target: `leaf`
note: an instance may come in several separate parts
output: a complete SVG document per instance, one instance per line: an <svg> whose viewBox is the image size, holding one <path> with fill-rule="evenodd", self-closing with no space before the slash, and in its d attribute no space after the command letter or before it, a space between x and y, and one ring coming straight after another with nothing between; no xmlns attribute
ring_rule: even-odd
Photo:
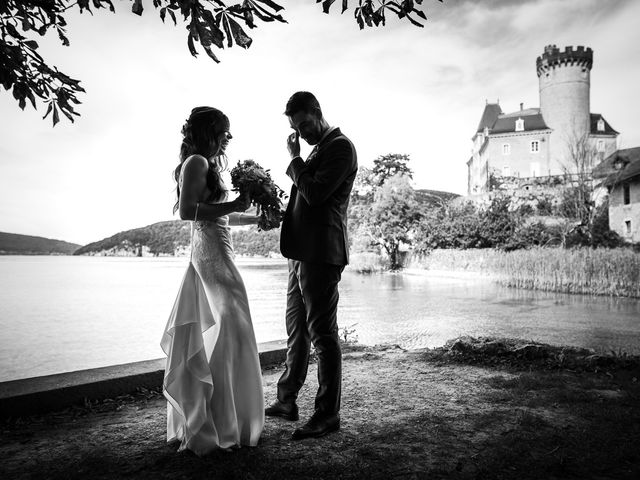
<svg viewBox="0 0 640 480"><path fill-rule="evenodd" d="M85 9L90 12L91 12L89 2L89 0L77 0L77 3L80 8L80 13L82 13Z"/></svg>
<svg viewBox="0 0 640 480"><path fill-rule="evenodd" d="M57 27L57 30L59 38L64 46L69 46L70 44L69 40L68 39L65 34L65 32L63 28Z"/></svg>
<svg viewBox="0 0 640 480"><path fill-rule="evenodd" d="M4 23L3 25L11 36L19 40L23 40L25 37L20 34L11 23Z"/></svg>
<svg viewBox="0 0 640 480"><path fill-rule="evenodd" d="M401 4L401 6L402 10L406 13L410 13L414 8L414 4L413 0L403 0Z"/></svg>
<svg viewBox="0 0 640 480"><path fill-rule="evenodd" d="M323 12L327 14L328 14L331 6L335 1L336 0L325 0L322 2Z"/></svg>
<svg viewBox="0 0 640 480"><path fill-rule="evenodd" d="M27 89L27 95L34 109L36 109L36 103L35 98L31 89Z"/></svg>
<svg viewBox="0 0 640 480"><path fill-rule="evenodd" d="M412 11L415 13L421 18L425 20L427 20L427 19L426 15L422 11L415 9Z"/></svg>
<svg viewBox="0 0 640 480"><path fill-rule="evenodd" d="M14 99L19 100L21 97L21 83L15 83L13 87L12 93L14 98Z"/></svg>
<svg viewBox="0 0 640 480"><path fill-rule="evenodd" d="M412 24L418 27L424 28L424 25L415 20L408 14L407 13L406 17Z"/></svg>
<svg viewBox="0 0 640 480"><path fill-rule="evenodd" d="M160 9L160 17L163 23L165 22L165 18L167 9L168 8L164 7Z"/></svg>
<svg viewBox="0 0 640 480"><path fill-rule="evenodd" d="M74 123L74 119L71 113L67 112L65 109L61 108L61 110L66 117L73 123Z"/></svg>
<svg viewBox="0 0 640 480"><path fill-rule="evenodd" d="M224 34L218 27L216 20L210 11L204 9L202 16L204 23L197 23L197 29L200 36L200 41L203 46L207 46L212 43L221 49L224 48ZM204 35L204 41L202 40Z"/></svg>
<svg viewBox="0 0 640 480"><path fill-rule="evenodd" d="M256 26L254 22L254 19L253 14L251 8L246 8L243 13L245 22L249 27L250 28L255 28Z"/></svg>
<svg viewBox="0 0 640 480"><path fill-rule="evenodd" d="M58 109L54 103L53 110L53 124L54 128L55 126L59 121L59 116Z"/></svg>
<svg viewBox="0 0 640 480"><path fill-rule="evenodd" d="M198 53L195 48L195 46L193 40L194 39L192 34L190 31L188 34L188 47L192 56L197 57Z"/></svg>
<svg viewBox="0 0 640 480"><path fill-rule="evenodd" d="M22 30L26 32L26 31L30 30L33 26L33 24L30 19L26 16L22 18Z"/></svg>
<svg viewBox="0 0 640 480"><path fill-rule="evenodd" d="M174 23L174 25L177 25L176 17L174 12L173 10L169 10L168 12L172 19Z"/></svg>
<svg viewBox="0 0 640 480"><path fill-rule="evenodd" d="M47 111L43 117L44 120L50 113L51 113L53 105L53 101L50 101L48 105Z"/></svg>
<svg viewBox="0 0 640 480"><path fill-rule="evenodd" d="M364 22L363 17L361 13L361 8L357 8L354 14L357 22L359 26L360 30L364 29Z"/></svg>
<svg viewBox="0 0 640 480"><path fill-rule="evenodd" d="M270 0L254 0L254 1L265 4L271 8L276 12L283 10L283 7Z"/></svg>
<svg viewBox="0 0 640 480"><path fill-rule="evenodd" d="M348 0L342 0L342 15L348 8Z"/></svg>
<svg viewBox="0 0 640 480"><path fill-rule="evenodd" d="M205 51L209 57L213 59L216 63L220 63L220 61L216 56L212 50L210 46L204 46Z"/></svg>
<svg viewBox="0 0 640 480"><path fill-rule="evenodd" d="M253 11L257 17L266 22L278 21L284 23L288 23L281 15L277 15L267 10L262 6L256 3L255 3L256 0L251 1L254 8Z"/></svg>
<svg viewBox="0 0 640 480"><path fill-rule="evenodd" d="M27 40L29 41L25 41L24 44L31 49L34 50L38 49L38 44L36 41L32 40Z"/></svg>
<svg viewBox="0 0 640 480"><path fill-rule="evenodd" d="M235 40L237 45L241 46L243 48L248 49L252 43L252 39L246 34L238 22L237 22L232 18L228 18L233 36Z"/></svg>
<svg viewBox="0 0 640 480"><path fill-rule="evenodd" d="M133 13L138 15L142 15L144 9L142 4L142 0L134 0L134 4L132 6L132 11Z"/></svg>
<svg viewBox="0 0 640 480"><path fill-rule="evenodd" d="M221 20L226 36L227 40L227 44L229 48L233 46L233 35L232 35L228 17L226 14L222 13L221 16Z"/></svg>

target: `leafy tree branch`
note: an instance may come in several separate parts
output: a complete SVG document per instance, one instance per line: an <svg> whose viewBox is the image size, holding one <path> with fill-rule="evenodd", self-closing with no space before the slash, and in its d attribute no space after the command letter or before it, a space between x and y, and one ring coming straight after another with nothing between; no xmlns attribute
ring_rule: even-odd
<svg viewBox="0 0 640 480"><path fill-rule="evenodd" d="M11 91L19 106L23 111L28 101L36 110L38 102L47 106L44 118L52 114L53 127L60 121L60 112L72 122L79 114L75 108L80 102L76 96L86 91L80 86L80 81L65 74L47 63L38 52L39 46L35 38L54 30L63 46L71 45L66 30L67 23L65 16L70 9L76 8L81 13L105 9L115 13L113 0L1 0L0 5L0 84L7 91ZM257 21L287 23L281 14L284 8L273 0L244 0L236 2L217 0L130 0L133 14L142 15L146 5L153 5L163 22L169 17L174 25L178 25L178 16L187 29L187 47L194 57L198 55L197 43L213 61L219 62L214 50L236 45L248 49L253 41L245 29L257 28ZM388 12L420 28L428 17L415 5L422 5L422 0L389 1L385 0L359 0L353 14L359 28L385 26ZM316 0L322 7L323 13L328 13L336 0ZM349 0L342 0L342 14L349 8Z"/></svg>

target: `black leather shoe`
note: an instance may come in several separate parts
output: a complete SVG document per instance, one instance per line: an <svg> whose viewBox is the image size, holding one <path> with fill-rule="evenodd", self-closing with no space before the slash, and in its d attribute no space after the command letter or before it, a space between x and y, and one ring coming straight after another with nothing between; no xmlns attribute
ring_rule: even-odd
<svg viewBox="0 0 640 480"><path fill-rule="evenodd" d="M339 414L333 414L329 415L320 413L317 410L305 425L297 429L293 432L292 439L297 440L308 438L314 438L321 437L331 432L336 431L340 428L340 419Z"/></svg>
<svg viewBox="0 0 640 480"><path fill-rule="evenodd" d="M299 419L298 406L294 403L284 403L277 400L274 403L265 409L265 416L279 417L291 421L296 421Z"/></svg>

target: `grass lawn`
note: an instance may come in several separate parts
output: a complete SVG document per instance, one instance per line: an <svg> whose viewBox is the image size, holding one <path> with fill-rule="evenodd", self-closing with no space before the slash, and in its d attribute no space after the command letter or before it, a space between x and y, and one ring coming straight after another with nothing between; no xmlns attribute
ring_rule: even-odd
<svg viewBox="0 0 640 480"><path fill-rule="evenodd" d="M346 479L373 478L433 479L446 478L475 479L640 478L640 361L637 357L597 356L579 349L560 348L511 340L461 338L440 349L408 352L392 346L346 346L344 353L342 430L319 439L292 441L289 436L297 424L268 418L259 446L228 452L219 451L201 459L188 452L176 453L177 445L165 444L166 405L159 392L145 391L93 405L41 416L9 420L1 424L2 452L0 478L95 479L137 478L162 479L195 478L220 479ZM308 380L299 397L302 421L311 413L316 388L316 365L311 363ZM272 401L282 366L263 371L266 401Z"/></svg>

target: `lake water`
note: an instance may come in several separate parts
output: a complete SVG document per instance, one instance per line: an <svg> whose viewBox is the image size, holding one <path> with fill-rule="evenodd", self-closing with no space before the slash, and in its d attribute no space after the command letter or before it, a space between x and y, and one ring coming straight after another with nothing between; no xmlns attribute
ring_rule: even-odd
<svg viewBox="0 0 640 480"><path fill-rule="evenodd" d="M162 357L159 341L188 261L184 258L145 258L26 256L0 256L0 381L131 362ZM548 293L505 288L483 279L405 274L368 275L345 272L340 287L339 325L353 330L361 344L396 343L406 348L433 347L459 335L517 337L555 344L565 344L640 354L640 300ZM247 288L258 342L285 338L284 318L287 271L283 260L257 260L239 259L238 264Z"/></svg>

